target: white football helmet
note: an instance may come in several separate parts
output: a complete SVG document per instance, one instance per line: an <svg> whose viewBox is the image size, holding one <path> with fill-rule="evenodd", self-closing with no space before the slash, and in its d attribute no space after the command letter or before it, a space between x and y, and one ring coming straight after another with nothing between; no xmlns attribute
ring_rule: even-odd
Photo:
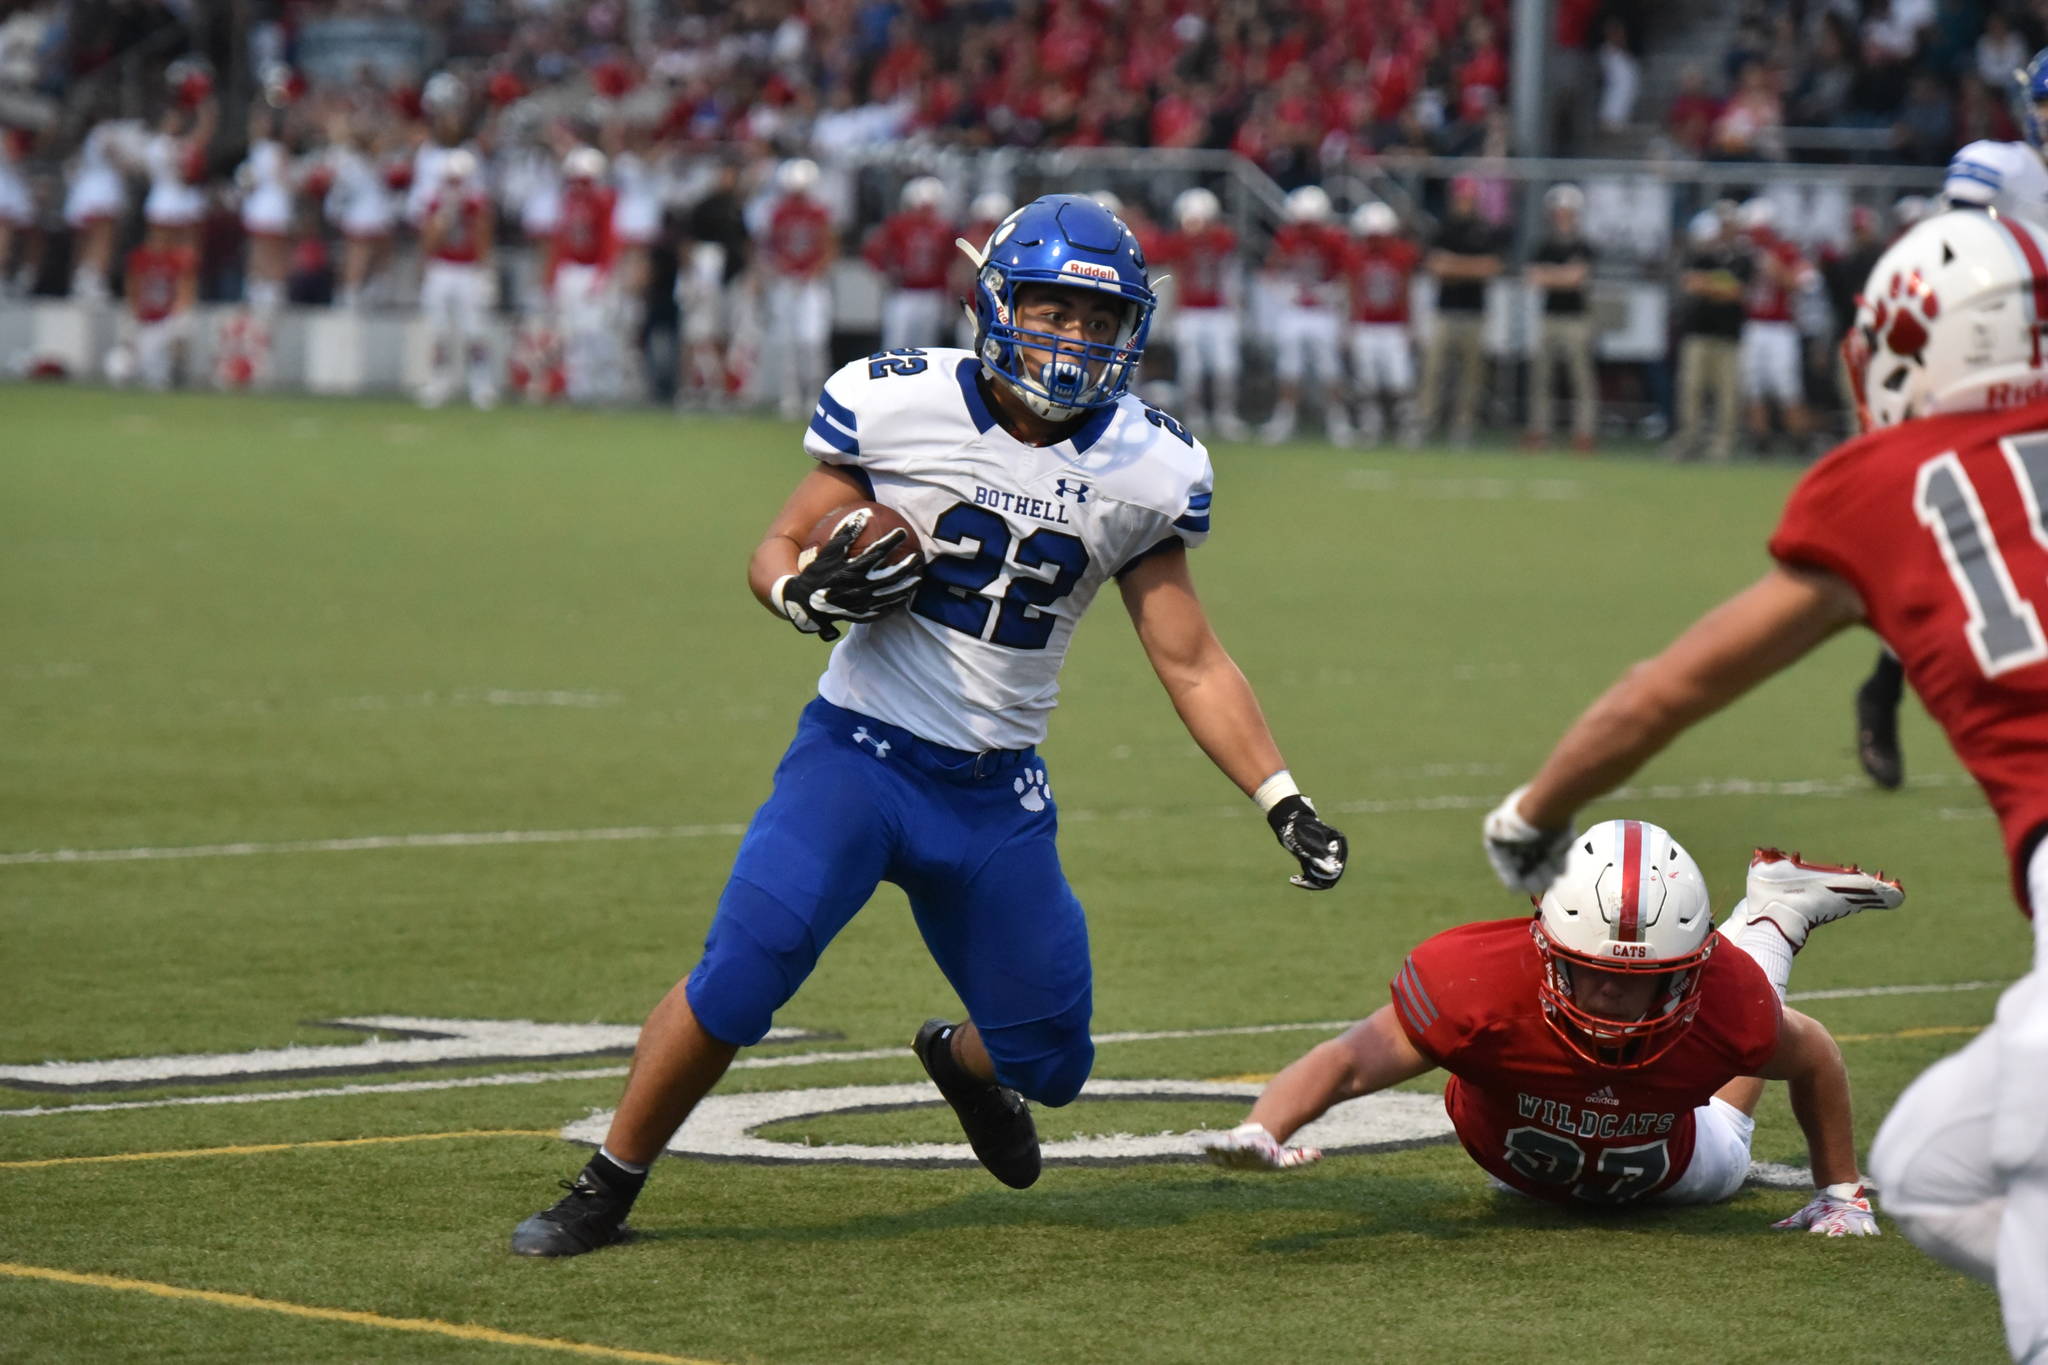
<svg viewBox="0 0 2048 1365"><path fill-rule="evenodd" d="M1771 201L1760 198L1753 198L1743 202L1737 212L1736 219L1739 230L1750 233L1763 232L1767 233L1774 229L1776 224L1776 207Z"/></svg>
<svg viewBox="0 0 2048 1365"><path fill-rule="evenodd" d="M1332 210L1331 199L1323 188L1316 185L1303 185L1288 193L1286 200L1286 216L1289 221L1297 223L1322 223L1330 218Z"/></svg>
<svg viewBox="0 0 2048 1365"><path fill-rule="evenodd" d="M776 182L779 189L788 194L806 194L815 187L819 178L819 168L814 161L804 158L795 158L782 163L776 172Z"/></svg>
<svg viewBox="0 0 2048 1365"><path fill-rule="evenodd" d="M1902 232L1916 225L1933 211L1933 203L1929 196L1915 194L1903 196L1894 202L1892 209L1892 216L1896 227Z"/></svg>
<svg viewBox="0 0 2048 1365"><path fill-rule="evenodd" d="M928 208L938 208L943 202L945 195L943 183L936 177L927 175L911 178L900 190L900 206L906 210L916 210Z"/></svg>
<svg viewBox="0 0 2048 1365"><path fill-rule="evenodd" d="M970 206L970 215L974 220L999 223L1012 212L1014 205L1008 196L998 191L986 191L974 198Z"/></svg>
<svg viewBox="0 0 2048 1365"><path fill-rule="evenodd" d="M1105 188L1088 191L1088 197L1110 213L1120 218L1124 211L1123 201L1116 193Z"/></svg>
<svg viewBox="0 0 2048 1365"><path fill-rule="evenodd" d="M1395 235L1399 228L1399 218L1397 213L1389 204L1375 200L1362 204L1353 212L1350 223L1353 232L1362 237Z"/></svg>
<svg viewBox="0 0 2048 1365"><path fill-rule="evenodd" d="M1715 943L1708 893L1695 861L1663 828L1645 822L1618 819L1597 825L1574 838L1563 871L1540 900L1530 929L1543 964L1538 988L1545 1020L1575 1054L1604 1068L1635 1069L1652 1063L1675 1044L1697 1016L1701 971ZM1574 1001L1569 964L1610 972L1658 974L1663 981L1642 1018L1627 1022L1594 1014Z"/></svg>
<svg viewBox="0 0 2048 1365"><path fill-rule="evenodd" d="M1958 209L1932 215L1907 232L1879 258L1862 290L1842 351L1864 430L1935 414L2014 407L2048 397L2048 361L2044 361L2041 328L2048 323L2048 233L2020 219L1980 210Z"/></svg>
<svg viewBox="0 0 2048 1365"><path fill-rule="evenodd" d="M423 107L433 112L456 112L463 107L467 99L467 92L461 77L450 71L441 71L429 78L422 89L420 99Z"/></svg>
<svg viewBox="0 0 2048 1365"><path fill-rule="evenodd" d="M476 156L468 148L456 147L448 152L442 162L441 174L444 181L458 184L468 182L477 174L478 164Z"/></svg>
<svg viewBox="0 0 2048 1365"><path fill-rule="evenodd" d="M1198 186L1183 191L1176 199L1174 205L1175 220L1184 228L1195 229L1214 221L1220 216L1221 206L1218 198L1211 190Z"/></svg>
<svg viewBox="0 0 2048 1365"><path fill-rule="evenodd" d="M1712 245L1723 235L1723 217L1710 207L1697 213L1688 221L1687 236L1692 245L1698 249Z"/></svg>
<svg viewBox="0 0 2048 1365"><path fill-rule="evenodd" d="M1580 214L1584 211L1585 199L1584 192L1576 185L1568 183L1560 183L1552 186L1545 192L1544 201L1546 209L1553 212L1562 209L1568 210L1575 214Z"/></svg>
<svg viewBox="0 0 2048 1365"><path fill-rule="evenodd" d="M563 162L563 176L572 180L599 180L605 175L606 159L603 153L595 147L577 146L565 155Z"/></svg>

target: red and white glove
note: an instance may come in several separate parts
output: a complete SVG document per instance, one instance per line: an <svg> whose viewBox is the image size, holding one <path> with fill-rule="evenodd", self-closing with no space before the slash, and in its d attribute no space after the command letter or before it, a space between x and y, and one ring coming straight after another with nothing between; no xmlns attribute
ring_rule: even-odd
<svg viewBox="0 0 2048 1365"><path fill-rule="evenodd" d="M1839 1183L1820 1189L1811 1201L1791 1217L1772 1223L1775 1229L1802 1230L1831 1237L1880 1235L1871 1202L1864 1187L1857 1183Z"/></svg>
<svg viewBox="0 0 2048 1365"><path fill-rule="evenodd" d="M1204 1135L1200 1142L1213 1164L1233 1169L1258 1170L1285 1170L1314 1163L1322 1158L1322 1149L1311 1147L1292 1147L1281 1144L1259 1123L1245 1123L1225 1133Z"/></svg>

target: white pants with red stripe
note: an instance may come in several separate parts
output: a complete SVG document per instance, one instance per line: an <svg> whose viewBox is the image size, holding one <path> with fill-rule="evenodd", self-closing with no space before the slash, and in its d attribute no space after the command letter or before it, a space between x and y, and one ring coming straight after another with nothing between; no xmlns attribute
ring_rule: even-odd
<svg viewBox="0 0 2048 1365"><path fill-rule="evenodd" d="M831 321L831 296L826 280L785 277L771 280L767 290L766 335L779 367L782 406L786 415L800 415L812 405L827 373L827 350Z"/></svg>
<svg viewBox="0 0 2048 1365"><path fill-rule="evenodd" d="M1739 342L1738 363L1740 386L1745 396L1753 401L1772 399L1791 405L1804 404L1803 365L1800 353L1800 334L1792 322L1750 320L1744 323Z"/></svg>
<svg viewBox="0 0 2048 1365"><path fill-rule="evenodd" d="M562 339L566 395L573 402L597 401L618 396L620 387L617 381L623 369L621 326L617 306L617 297L608 272L596 265L565 262L556 267L552 299Z"/></svg>
<svg viewBox="0 0 2048 1365"><path fill-rule="evenodd" d="M1274 320L1275 375L1283 384L1297 384L1312 371L1314 383L1327 383L1339 378L1341 323L1334 309L1290 304L1283 307Z"/></svg>
<svg viewBox="0 0 2048 1365"><path fill-rule="evenodd" d="M885 350L907 347L929 347L942 344L945 305L946 301L943 291L922 289L896 289L883 298L881 314L881 348Z"/></svg>
<svg viewBox="0 0 2048 1365"><path fill-rule="evenodd" d="M1362 323L1352 325L1351 334L1353 375L1357 388L1365 394L1411 395L1415 387L1415 367L1409 327L1398 323Z"/></svg>
<svg viewBox="0 0 2048 1365"><path fill-rule="evenodd" d="M495 377L492 373L488 325L493 279L481 265L434 260L425 265L421 288L421 306L432 343L430 374L421 397L430 402L444 401L451 395L463 368L467 367L471 400L482 406L496 400Z"/></svg>
<svg viewBox="0 0 2048 1365"><path fill-rule="evenodd" d="M1945 1264L1997 1286L2008 1346L2016 1362L2048 1364L2048 840L2030 858L2027 881L2035 934L2033 969L2000 997L1993 1023L1968 1046L1928 1068L1902 1093L1877 1134L1869 1159L1883 1208L1919 1248Z"/></svg>

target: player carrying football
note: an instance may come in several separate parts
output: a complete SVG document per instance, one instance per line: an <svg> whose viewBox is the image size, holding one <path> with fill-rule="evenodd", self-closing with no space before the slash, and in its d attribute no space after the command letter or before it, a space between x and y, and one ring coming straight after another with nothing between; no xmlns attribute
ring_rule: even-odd
<svg viewBox="0 0 2048 1365"><path fill-rule="evenodd" d="M800 481L752 557L749 583L764 607L803 631L831 638L846 629L743 843L697 966L650 1014L606 1141L561 1202L518 1225L511 1249L532 1256L576 1255L619 1240L649 1164L742 1047L758 1042L831 940L885 880L904 888L926 944L969 1011L966 1022L927 1021L912 1045L986 1167L1008 1186L1028 1187L1039 1174L1039 1148L1026 1100L1057 1106L1074 1099L1092 1067L1092 982L1083 912L1060 867L1047 766L1038 755L1072 629L1100 589L1114 580L1148 656L1195 741L1262 809L1309 890L1337 884L1348 846L1296 789L1246 680L1211 630L1188 573L1187 552L1208 538L1212 479L1206 451L1178 421L1129 394L1155 309L1142 251L1124 222L1085 196L1050 195L1008 215L974 257L977 348L885 351L842 368L824 384L804 444L819 465ZM899 565L900 529L854 556L838 535L802 563L798 543L841 504L876 499L908 520L931 564L921 578Z"/></svg>
<svg viewBox="0 0 2048 1365"><path fill-rule="evenodd" d="M2048 523L2048 365L2041 342L2048 323L2048 233L2014 217L1956 210L1922 220L1877 261L1844 347L1864 432L1817 463L1794 490L1769 548L1777 566L1694 624L1660 654L1630 670L1568 729L1536 776L1485 819L1486 848L1505 882L1541 891L1571 846L1574 813L1626 778L1685 729L1794 662L1842 628L1861 620L1881 637L1999 816L2016 893L2036 930L2032 970L2000 998L1995 1022L1960 1052L1937 1063L1905 1090L1877 1136L1870 1161L1891 1213L1914 1242L1944 1262L1998 1284L2009 1347L2018 1361L2048 1361L2048 976L2048 706Z"/></svg>
<svg viewBox="0 0 2048 1365"><path fill-rule="evenodd" d="M1317 1160L1318 1149L1286 1146L1289 1137L1335 1104L1444 1068L1446 1107L1465 1150L1497 1183L1522 1194L1567 1204L1708 1203L1731 1198L1748 1174L1754 1108L1769 1077L1788 1080L1793 1110L1807 1138L1817 1194L1802 1210L1776 1225L1838 1236L1877 1232L1856 1164L1847 1076L1837 1046L1821 1024L1781 1005L1793 956L1814 926L1865 908L1896 908L1904 893L1884 878L1759 849L1749 868L1747 894L1717 931L1697 865L1663 828L1623 819L1602 824L1577 837L1534 916L1470 924L1435 935L1413 950L1391 984L1391 1003L1281 1071L1258 1101L1245 1125L1207 1140L1211 1159L1229 1167L1284 1169Z"/></svg>

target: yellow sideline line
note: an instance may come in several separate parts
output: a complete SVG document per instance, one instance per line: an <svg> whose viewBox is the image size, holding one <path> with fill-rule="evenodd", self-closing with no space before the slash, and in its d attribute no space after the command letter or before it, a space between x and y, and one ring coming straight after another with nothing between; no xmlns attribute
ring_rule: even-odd
<svg viewBox="0 0 2048 1365"><path fill-rule="evenodd" d="M580 1356L666 1365L719 1365L699 1358L524 1335L483 1326L426 1319L389 1317L369 1312L320 1307L226 1292L193 1289L157 1282L14 1263L0 1262L0 1275L106 1289L140 1292L170 1299L204 1302L224 1307L260 1310L296 1317L499 1344L557 1351Z"/></svg>
<svg viewBox="0 0 2048 1365"><path fill-rule="evenodd" d="M1952 1025L1916 1027L1882 1033L1840 1034L1834 1035L1836 1043L1896 1040L1981 1033L1984 1025Z"/></svg>
<svg viewBox="0 0 2048 1365"><path fill-rule="evenodd" d="M310 1148L338 1148L452 1139L519 1136L526 1137L557 1137L558 1130L514 1130L472 1130L249 1145L7 1161L0 1161L0 1169L27 1169L80 1164L107 1163L214 1156L259 1154Z"/></svg>

